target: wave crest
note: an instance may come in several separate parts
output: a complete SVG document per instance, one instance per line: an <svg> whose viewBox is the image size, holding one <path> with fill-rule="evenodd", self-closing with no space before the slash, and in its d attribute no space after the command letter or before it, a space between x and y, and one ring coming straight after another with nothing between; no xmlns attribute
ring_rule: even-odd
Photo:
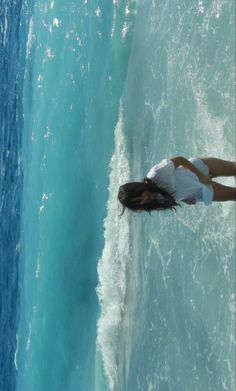
<svg viewBox="0 0 236 391"><path fill-rule="evenodd" d="M97 327L97 346L102 355L104 370L108 379L110 390L114 390L117 379L117 351L119 344L119 336L124 308L124 304L126 289L126 269L130 259L129 243L130 231L128 217L126 213L120 218L121 209L117 200L117 196L119 185L128 181L130 176L130 171L126 151L125 138L123 132L123 122L122 105L120 105L119 119L115 129L115 149L110 162L110 174L109 195L107 207L107 216L104 221L104 235L105 243L102 255L98 265L98 272L99 284L97 288L97 293L101 308L101 312Z"/></svg>

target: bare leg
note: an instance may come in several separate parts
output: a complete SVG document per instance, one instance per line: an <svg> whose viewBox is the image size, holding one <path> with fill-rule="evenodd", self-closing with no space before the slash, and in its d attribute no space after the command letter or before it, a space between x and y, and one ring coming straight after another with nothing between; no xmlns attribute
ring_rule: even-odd
<svg viewBox="0 0 236 391"><path fill-rule="evenodd" d="M202 161L208 166L209 170L209 174L213 177L224 176L228 177L229 176L236 176L236 163L234 162L224 160L215 158L207 157L205 158L201 158Z"/></svg>
<svg viewBox="0 0 236 391"><path fill-rule="evenodd" d="M213 201L236 201L236 188L229 187L212 181L213 191Z"/></svg>

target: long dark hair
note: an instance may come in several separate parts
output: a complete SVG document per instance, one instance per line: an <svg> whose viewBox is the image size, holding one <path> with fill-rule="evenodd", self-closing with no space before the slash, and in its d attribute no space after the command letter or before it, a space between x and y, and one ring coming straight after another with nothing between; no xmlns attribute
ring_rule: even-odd
<svg viewBox="0 0 236 391"><path fill-rule="evenodd" d="M158 186L157 184L148 178L145 177L142 182L135 182L127 183L119 187L118 199L123 206L122 216L126 208L130 209L131 211L138 212L145 211L149 213L154 210L159 211L168 209L175 210L177 206L181 206L174 200L174 194L172 194ZM140 198L143 192L153 193L160 196L141 204L140 203L141 199Z"/></svg>

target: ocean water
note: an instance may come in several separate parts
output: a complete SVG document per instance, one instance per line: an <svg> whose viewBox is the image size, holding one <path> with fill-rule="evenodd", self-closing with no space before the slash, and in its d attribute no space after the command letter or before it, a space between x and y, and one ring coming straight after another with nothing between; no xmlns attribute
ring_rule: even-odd
<svg viewBox="0 0 236 391"><path fill-rule="evenodd" d="M15 3L10 6L5 1L1 1L0 6L0 390L11 390L15 388L15 377L16 371L14 363L14 354L17 346L16 339L16 330L19 312L19 295L18 297L19 283L20 241L21 200L23 176L21 158L21 141L22 133L19 119L16 108L18 99L18 92L17 88L18 78L18 67L19 41L14 39L18 35L19 23L19 16L21 5Z"/></svg>
<svg viewBox="0 0 236 391"><path fill-rule="evenodd" d="M212 156L235 161L235 5L233 0L154 0L150 1L108 0L28 0L13 2L2 0L0 4L0 159L1 171L0 274L1 313L0 346L0 390L39 391L233 391L235 386L235 206L233 202L215 203L210 207L184 205L175 212L155 213L151 215L126 213L120 217L122 209L117 200L118 186L126 181L143 179L150 167L165 157L180 155L188 157ZM235 178L219 180L233 186Z"/></svg>

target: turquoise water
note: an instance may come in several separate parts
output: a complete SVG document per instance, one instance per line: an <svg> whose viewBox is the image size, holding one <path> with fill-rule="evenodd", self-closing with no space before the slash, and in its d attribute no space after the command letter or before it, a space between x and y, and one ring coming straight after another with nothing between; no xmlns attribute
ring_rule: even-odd
<svg viewBox="0 0 236 391"><path fill-rule="evenodd" d="M21 43L20 59L22 66L20 81L22 89L23 140L22 153L24 173L20 283L21 302L15 363L18 372L17 390L80 390L207 391L233 390L235 382L234 370L235 364L235 207L233 203L217 204L210 207L181 207L176 214L169 212L150 216L126 214L120 219L121 209L116 199L118 186L129 179L142 179L152 165L167 156L215 156L228 159L235 159L234 77L234 2L230 0L200 1L98 1L47 1L23 2L20 33ZM235 183L231 177L226 183Z"/></svg>

